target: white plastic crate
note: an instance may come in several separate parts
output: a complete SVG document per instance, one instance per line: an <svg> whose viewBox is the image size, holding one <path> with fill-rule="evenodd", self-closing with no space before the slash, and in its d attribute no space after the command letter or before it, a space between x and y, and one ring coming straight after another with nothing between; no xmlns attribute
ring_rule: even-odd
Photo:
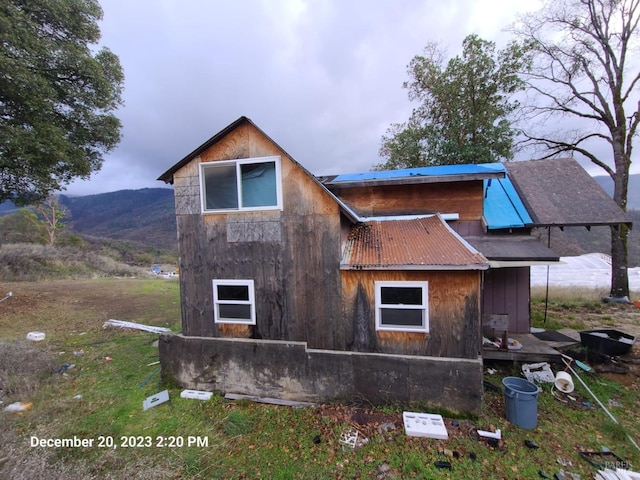
<svg viewBox="0 0 640 480"><path fill-rule="evenodd" d="M436 439L447 439L448 435L444 421L441 415L411 412L403 412L403 418L405 429L405 433L409 436L424 437Z"/></svg>

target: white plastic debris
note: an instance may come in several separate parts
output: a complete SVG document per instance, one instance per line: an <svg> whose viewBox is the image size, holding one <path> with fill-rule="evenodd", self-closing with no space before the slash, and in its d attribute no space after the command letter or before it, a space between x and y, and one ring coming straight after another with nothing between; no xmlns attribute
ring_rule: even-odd
<svg viewBox="0 0 640 480"><path fill-rule="evenodd" d="M30 402L15 402L3 408L3 411L8 412L23 412L28 410L32 407L32 403Z"/></svg>
<svg viewBox="0 0 640 480"><path fill-rule="evenodd" d="M522 365L522 371L526 379L531 382L548 383L555 383L555 376L551 370L549 363L545 362L540 362L542 363L526 364Z"/></svg>
<svg viewBox="0 0 640 480"><path fill-rule="evenodd" d="M195 390L184 390L180 393L181 398L194 399L205 401L210 399L213 395L212 392L201 391Z"/></svg>
<svg viewBox="0 0 640 480"><path fill-rule="evenodd" d="M491 438L499 440L501 439L501 430L497 428L495 432L486 431L482 430L477 430L478 435L482 437L489 438Z"/></svg>
<svg viewBox="0 0 640 480"><path fill-rule="evenodd" d="M147 410L160 404L167 402L169 399L169 395L168 390L165 390L146 398L143 402L143 410Z"/></svg>
<svg viewBox="0 0 640 480"><path fill-rule="evenodd" d="M170 332L170 328L149 326L132 322L111 319L103 324L103 328L110 327L130 328L155 333L161 333Z"/></svg>
<svg viewBox="0 0 640 480"><path fill-rule="evenodd" d="M41 332L39 332L33 331L35 332L30 332L28 333L26 338L29 340L34 341L41 341L45 339L45 333Z"/></svg>
<svg viewBox="0 0 640 480"><path fill-rule="evenodd" d="M438 439L447 439L448 435L444 421L441 415L411 412L403 412L403 418L405 429L405 433L410 436L424 437Z"/></svg>

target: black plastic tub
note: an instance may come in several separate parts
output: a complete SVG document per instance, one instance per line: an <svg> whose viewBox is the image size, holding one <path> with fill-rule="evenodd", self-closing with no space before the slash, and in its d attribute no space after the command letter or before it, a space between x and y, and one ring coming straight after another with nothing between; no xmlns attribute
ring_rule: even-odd
<svg viewBox="0 0 640 480"><path fill-rule="evenodd" d="M615 356L626 354L631 348L635 341L635 337L619 331L610 329L602 330L589 330L580 332L581 344L588 349L592 350L604 355Z"/></svg>

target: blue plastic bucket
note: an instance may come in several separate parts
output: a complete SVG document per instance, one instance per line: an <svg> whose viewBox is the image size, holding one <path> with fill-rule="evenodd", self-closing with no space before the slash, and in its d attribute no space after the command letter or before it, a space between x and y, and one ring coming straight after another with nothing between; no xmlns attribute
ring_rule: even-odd
<svg viewBox="0 0 640 480"><path fill-rule="evenodd" d="M524 429L534 429L537 425L537 398L540 390L537 385L527 380L516 377L505 377L503 380L506 417L508 421L517 426Z"/></svg>

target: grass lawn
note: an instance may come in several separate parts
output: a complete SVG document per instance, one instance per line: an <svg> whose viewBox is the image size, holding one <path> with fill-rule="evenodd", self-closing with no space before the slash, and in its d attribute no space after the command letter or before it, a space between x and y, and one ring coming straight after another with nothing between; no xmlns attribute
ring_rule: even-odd
<svg viewBox="0 0 640 480"><path fill-rule="evenodd" d="M0 477L15 479L160 479L263 478L267 479L449 478L538 479L540 469L552 475L563 469L589 479L596 468L580 457L579 451L596 451L606 446L635 469L640 468L640 453L629 440L627 434L640 443L640 402L638 377L634 374L614 376L583 372L580 376L620 424L615 424L576 380L575 403L553 395L548 383L537 397L538 425L534 430L519 429L505 420L502 377L521 374L510 365L491 365L498 370L485 376L488 388L484 395L483 414L478 418L453 418L442 411L450 438L443 440L408 437L403 430L402 411L411 409L410 404L374 408L367 405L322 404L301 409L242 401L230 401L215 393L209 402L180 398L181 388L159 383L157 334L128 329L102 328L106 320L115 319L167 327L179 332L180 307L178 281L153 279L102 279L33 283L0 283L0 298L9 290L14 295L0 304L0 399L4 407L15 402L28 402L32 406L24 412L0 412ZM587 303L546 307L555 328L580 323ZM167 388L171 400L144 411L143 400ZM480 439L476 430L501 429L502 441L495 443ZM598 306L605 309L596 313L616 325L616 306ZM31 343L24 338L29 331L45 332L45 341ZM355 447L344 445L340 439L357 430L359 441ZM435 467L437 461L449 462L452 470ZM533 302L534 316L539 316L540 302ZM526 447L525 440L535 441L539 448Z"/></svg>

